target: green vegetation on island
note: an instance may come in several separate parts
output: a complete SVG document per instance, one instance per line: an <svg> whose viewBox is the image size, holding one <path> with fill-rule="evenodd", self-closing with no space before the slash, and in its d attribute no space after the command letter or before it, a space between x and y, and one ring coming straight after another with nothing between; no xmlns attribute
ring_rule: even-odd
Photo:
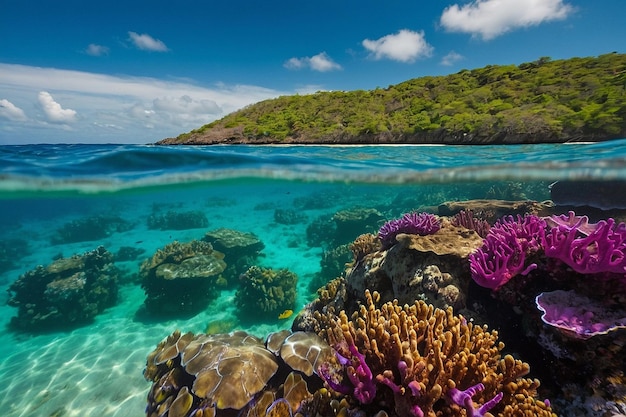
<svg viewBox="0 0 626 417"><path fill-rule="evenodd" d="M518 65L493 65L444 76L428 76L414 79L384 88L370 90L318 92L314 94L285 96L256 103L178 137L161 140L159 144L276 143L328 144L393 143L439 143L470 144L596 141L626 137L626 54L610 53L598 57L576 58L558 60L542 57L535 61Z"/></svg>

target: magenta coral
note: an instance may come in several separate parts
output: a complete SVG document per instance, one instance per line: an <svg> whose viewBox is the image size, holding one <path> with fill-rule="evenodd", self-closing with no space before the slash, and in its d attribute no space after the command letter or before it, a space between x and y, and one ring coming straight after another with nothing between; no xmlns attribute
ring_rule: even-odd
<svg viewBox="0 0 626 417"><path fill-rule="evenodd" d="M525 275L537 267L536 263L525 266L526 257L529 253L536 252L540 247L545 231L545 221L538 217L533 215L522 217L518 215L516 219L511 216L504 217L493 225L484 240L483 246L469 256L470 268L472 277L476 283L484 287L496 290L518 274Z"/></svg>
<svg viewBox="0 0 626 417"><path fill-rule="evenodd" d="M626 224L622 223L616 224L613 218L602 220L595 224L589 224L587 216L576 216L573 212L569 212L569 216L552 216L547 220L552 227L545 235L542 243L545 251L546 256L561 260L577 272L586 274L606 272L619 273L626 273Z"/></svg>
<svg viewBox="0 0 626 417"><path fill-rule="evenodd" d="M543 322L562 331L563 334L577 338L585 339L621 328L626 328L626 311L607 308L603 303L589 299L588 297L577 294L573 291L556 290L539 294L535 300L537 308L543 313L541 318Z"/></svg>
<svg viewBox="0 0 626 417"><path fill-rule="evenodd" d="M480 236L485 239L491 226L486 220L475 217L474 213L470 210L462 210L454 216L451 220L455 226L461 226L474 231Z"/></svg>
<svg viewBox="0 0 626 417"><path fill-rule="evenodd" d="M502 400L503 396L502 392L498 393L495 397L488 401L480 407L476 408L472 399L472 396L481 391L485 388L483 384L479 383L464 390L460 390L456 388L449 389L447 394L450 401L455 404L465 408L467 417L484 417L488 411L497 405Z"/></svg>
<svg viewBox="0 0 626 417"><path fill-rule="evenodd" d="M401 233L424 235L435 234L441 227L439 219L433 214L422 212L420 213L412 212L405 214L398 219L390 220L383 225L378 232L378 236L381 241L383 249L388 249L396 243L396 236Z"/></svg>
<svg viewBox="0 0 626 417"><path fill-rule="evenodd" d="M324 366L320 369L320 374L333 390L346 395L352 395L362 404L368 404L372 402L376 394L376 386L372 372L365 360L365 356L359 352L353 341L348 342L348 349L352 357L347 359L338 352L336 354L339 363L345 367L346 373L349 383L343 382L339 383L334 381L328 369Z"/></svg>

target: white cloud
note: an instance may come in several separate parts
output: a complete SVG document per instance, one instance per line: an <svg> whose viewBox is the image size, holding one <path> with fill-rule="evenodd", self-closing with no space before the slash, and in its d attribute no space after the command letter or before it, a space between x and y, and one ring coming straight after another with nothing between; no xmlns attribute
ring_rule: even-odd
<svg viewBox="0 0 626 417"><path fill-rule="evenodd" d="M144 50L160 52L166 52L170 49L160 40L156 39L151 36L147 34L139 34L135 32L129 31L129 38L134 45L138 48Z"/></svg>
<svg viewBox="0 0 626 417"><path fill-rule="evenodd" d="M456 4L448 7L444 10L440 19L440 23L447 31L468 33L475 37L480 37L484 40L489 40L510 31L520 28L538 25L545 22L565 19L574 11L574 7L561 0L475 0L470 3L460 6Z"/></svg>
<svg viewBox="0 0 626 417"><path fill-rule="evenodd" d="M361 44L368 50L375 59L389 59L407 63L412 62L419 58L432 56L433 47L426 42L424 33L423 31L417 32L404 29L397 33L384 36L376 40L364 39Z"/></svg>
<svg viewBox="0 0 626 417"><path fill-rule="evenodd" d="M87 48L85 49L85 53L92 56L97 56L108 55L109 51L108 47L91 43L93 44L89 44Z"/></svg>
<svg viewBox="0 0 626 417"><path fill-rule="evenodd" d="M0 117L2 117L12 121L26 121L27 118L23 110L15 105L9 101L5 99L0 99Z"/></svg>
<svg viewBox="0 0 626 417"><path fill-rule="evenodd" d="M49 115L35 114L26 121L8 120L0 124L0 144L15 143L49 142L146 143L177 135L199 127L231 112L259 101L292 93L248 85L231 85L217 84L209 88L186 82L168 81L145 77L116 76L85 72L0 63L0 97L22 109L37 108L40 92L50 91L55 99L42 94L43 102L51 106L50 114L65 114L67 124L71 118L68 111L76 113L70 130L58 129L70 125L50 122ZM63 108L56 101L63 104L70 103L73 110ZM0 108L0 114L5 115L7 106Z"/></svg>
<svg viewBox="0 0 626 417"><path fill-rule="evenodd" d="M71 123L75 121L77 113L75 110L69 109L63 109L61 105L53 99L53 97L47 91L40 91L38 97L39 102L48 120L53 123Z"/></svg>
<svg viewBox="0 0 626 417"><path fill-rule="evenodd" d="M341 70L342 68L339 64L335 63L326 52L322 52L311 57L291 58L285 62L284 67L290 69L297 70L305 68L309 68L315 71L326 72L336 70Z"/></svg>
<svg viewBox="0 0 626 417"><path fill-rule="evenodd" d="M457 62L464 59L464 57L456 52L451 50L448 54L443 57L441 61L441 65L447 66L451 66L455 64Z"/></svg>

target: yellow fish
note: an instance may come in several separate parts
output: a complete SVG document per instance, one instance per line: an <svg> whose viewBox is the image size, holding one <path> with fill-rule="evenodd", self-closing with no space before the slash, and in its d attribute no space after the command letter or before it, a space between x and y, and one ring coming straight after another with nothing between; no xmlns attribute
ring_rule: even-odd
<svg viewBox="0 0 626 417"><path fill-rule="evenodd" d="M278 319L286 319L290 317L293 313L293 310L288 309L286 310L278 316Z"/></svg>

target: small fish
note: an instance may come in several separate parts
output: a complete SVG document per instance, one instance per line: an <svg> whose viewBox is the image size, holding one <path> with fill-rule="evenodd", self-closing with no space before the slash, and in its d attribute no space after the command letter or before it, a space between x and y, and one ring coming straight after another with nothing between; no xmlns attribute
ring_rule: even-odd
<svg viewBox="0 0 626 417"><path fill-rule="evenodd" d="M293 310L288 309L286 310L278 316L278 319L286 319L293 315Z"/></svg>

